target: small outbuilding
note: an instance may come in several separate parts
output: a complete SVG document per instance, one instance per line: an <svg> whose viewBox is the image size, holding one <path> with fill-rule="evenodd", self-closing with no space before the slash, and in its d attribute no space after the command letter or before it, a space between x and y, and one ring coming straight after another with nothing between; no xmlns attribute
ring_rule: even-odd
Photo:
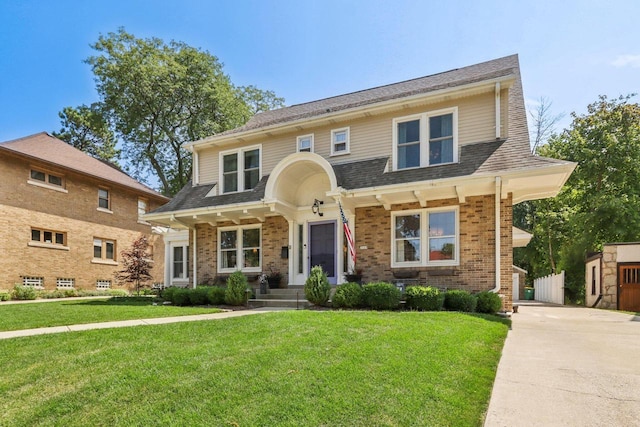
<svg viewBox="0 0 640 427"><path fill-rule="evenodd" d="M640 241L631 243L615 243L605 244L602 251L587 258L585 276L586 305L592 307L640 312Z"/></svg>

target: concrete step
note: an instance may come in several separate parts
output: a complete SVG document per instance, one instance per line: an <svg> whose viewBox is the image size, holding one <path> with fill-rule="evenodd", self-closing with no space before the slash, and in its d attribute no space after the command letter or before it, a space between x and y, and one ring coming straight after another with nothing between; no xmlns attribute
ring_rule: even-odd
<svg viewBox="0 0 640 427"><path fill-rule="evenodd" d="M283 307L303 309L311 305L307 300L303 299L295 300L297 299L270 299L258 298L256 299L250 299L248 302L251 307Z"/></svg>

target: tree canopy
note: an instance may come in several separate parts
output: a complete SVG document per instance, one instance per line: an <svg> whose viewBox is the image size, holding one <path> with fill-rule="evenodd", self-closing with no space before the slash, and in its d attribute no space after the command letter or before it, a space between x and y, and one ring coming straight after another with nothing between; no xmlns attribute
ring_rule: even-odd
<svg viewBox="0 0 640 427"><path fill-rule="evenodd" d="M603 244L613 242L627 242L640 240L640 139L640 104L632 103L630 95L611 100L604 96L588 106L587 114L579 115L573 113L571 126L559 134L552 136L547 144L538 148L539 155L577 162L577 167L563 189L556 198L533 202L529 207L513 214L515 225L533 230L534 236L530 245L524 251L530 262L536 277L563 268L567 273L567 284L570 296L580 300L584 283L584 262L588 253L601 250Z"/></svg>
<svg viewBox="0 0 640 427"><path fill-rule="evenodd" d="M100 101L96 104L109 124L109 128L121 142L123 157L132 175L140 180L149 182L150 176L159 182L161 192L171 197L189 181L191 173L191 156L182 149L182 144L216 134L244 124L254 113L283 105L283 100L270 91L262 91L254 86L236 87L223 71L223 65L214 55L180 42L173 41L166 43L158 38L140 39L120 28L117 32L100 35L97 42L91 46L97 53L84 61L92 68Z"/></svg>

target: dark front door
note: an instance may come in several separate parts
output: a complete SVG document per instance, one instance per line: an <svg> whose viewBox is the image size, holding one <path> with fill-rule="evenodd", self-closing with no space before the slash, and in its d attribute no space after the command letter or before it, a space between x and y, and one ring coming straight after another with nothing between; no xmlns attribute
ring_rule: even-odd
<svg viewBox="0 0 640 427"><path fill-rule="evenodd" d="M321 266L328 278L330 283L336 284L336 221L329 222L313 223L309 224L309 269L317 265Z"/></svg>
<svg viewBox="0 0 640 427"><path fill-rule="evenodd" d="M618 264L618 309L621 310L636 312L640 312L640 264Z"/></svg>

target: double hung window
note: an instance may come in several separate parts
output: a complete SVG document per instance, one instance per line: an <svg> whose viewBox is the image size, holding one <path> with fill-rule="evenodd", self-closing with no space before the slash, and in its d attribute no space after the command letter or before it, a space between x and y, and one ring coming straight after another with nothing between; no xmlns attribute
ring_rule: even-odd
<svg viewBox="0 0 640 427"><path fill-rule="evenodd" d="M415 211L400 211L392 214L392 249L393 259L392 266L396 267L411 266L448 265L459 265L459 251L458 208L440 208Z"/></svg>
<svg viewBox="0 0 640 427"><path fill-rule="evenodd" d="M219 259L218 270L221 272L232 272L238 270L250 272L257 272L261 271L261 226L230 227L220 228L218 234L218 249Z"/></svg>
<svg viewBox="0 0 640 427"><path fill-rule="evenodd" d="M313 152L314 146L313 148L314 142L314 135L312 134L308 134L310 135L305 135L297 137L297 151L300 152Z"/></svg>
<svg viewBox="0 0 640 427"><path fill-rule="evenodd" d="M260 153L260 147L250 147L221 153L221 174L222 190L223 194L250 190L256 187L260 179L261 158Z"/></svg>
<svg viewBox="0 0 640 427"><path fill-rule="evenodd" d="M398 170L457 162L457 107L453 108L394 119L393 123L394 157L394 169Z"/></svg>
<svg viewBox="0 0 640 427"><path fill-rule="evenodd" d="M94 238L93 249L93 255L94 259L105 260L115 260L115 241L98 238Z"/></svg>
<svg viewBox="0 0 640 427"><path fill-rule="evenodd" d="M346 128L338 129L331 131L331 154L332 156L345 154L349 154L350 150L350 128Z"/></svg>

